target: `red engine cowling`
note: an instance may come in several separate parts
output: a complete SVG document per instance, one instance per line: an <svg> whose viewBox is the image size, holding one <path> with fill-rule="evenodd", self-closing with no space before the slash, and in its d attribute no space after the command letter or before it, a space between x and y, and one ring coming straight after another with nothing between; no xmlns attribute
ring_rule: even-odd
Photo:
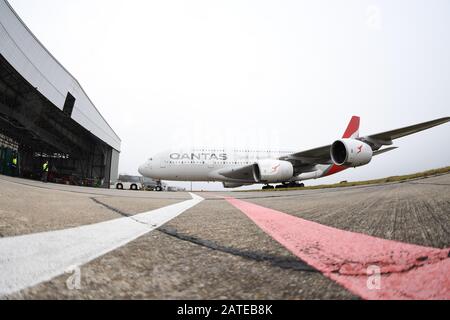
<svg viewBox="0 0 450 320"><path fill-rule="evenodd" d="M333 143L331 149L331 157L333 162L337 165L341 166L356 167L363 166L371 162L373 155L373 151L371 147L367 144L358 140L352 139L342 139Z"/></svg>
<svg viewBox="0 0 450 320"><path fill-rule="evenodd" d="M292 163L287 161L266 159L268 160L259 160L254 167L254 174L256 182L265 183L271 183L288 182L293 178L294 170Z"/></svg>

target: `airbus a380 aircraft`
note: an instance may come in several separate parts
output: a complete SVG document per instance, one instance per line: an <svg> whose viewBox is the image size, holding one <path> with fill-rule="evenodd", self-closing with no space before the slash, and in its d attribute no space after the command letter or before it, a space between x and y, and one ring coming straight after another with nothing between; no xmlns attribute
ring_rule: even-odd
<svg viewBox="0 0 450 320"><path fill-rule="evenodd" d="M301 181L329 176L348 169L366 165L370 163L373 157L396 149L393 145L393 140L419 132L445 123L450 121L450 117L443 118L399 129L363 137L359 137L360 118L355 116L351 120L342 138L329 145L305 151L296 152L292 151L245 150L237 149L232 150L201 148L191 148L184 150L166 152L156 155L139 168L139 173L146 177L158 180L184 181L222 182L225 188L237 188L245 185L264 184L264 189L274 188L271 184L278 184L282 187L299 186ZM158 191L163 190L159 186Z"/></svg>

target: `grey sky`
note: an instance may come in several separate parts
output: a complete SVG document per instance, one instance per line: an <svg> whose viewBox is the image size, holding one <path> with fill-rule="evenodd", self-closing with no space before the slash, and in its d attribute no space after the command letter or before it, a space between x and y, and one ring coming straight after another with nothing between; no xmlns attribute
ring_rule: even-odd
<svg viewBox="0 0 450 320"><path fill-rule="evenodd" d="M299 150L330 144L341 136L351 116L359 114L362 118L361 134L370 134L450 115L450 1L356 1L187 1L37 0L8 0L28 26L48 49L79 81L102 114L122 139L120 172L136 174L138 165L151 155L178 145L226 145L265 147ZM412 172L450 165L449 124L397 141L398 150L376 158L370 165L342 173L318 182L365 179ZM194 186L216 189L222 186L197 184Z"/></svg>

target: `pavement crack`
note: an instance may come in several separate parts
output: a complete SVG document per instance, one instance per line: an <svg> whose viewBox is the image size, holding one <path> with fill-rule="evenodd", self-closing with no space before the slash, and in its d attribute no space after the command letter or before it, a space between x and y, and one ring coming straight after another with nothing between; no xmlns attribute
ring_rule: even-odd
<svg viewBox="0 0 450 320"><path fill-rule="evenodd" d="M297 258L282 257L259 252L244 250L220 245L212 241L185 234L179 233L176 229L168 227L159 227L157 230L164 234L182 241L190 242L190 243L213 250L234 255L250 260L269 263L274 266L285 269L308 272L320 272Z"/></svg>
<svg viewBox="0 0 450 320"><path fill-rule="evenodd" d="M103 202L94 197L90 197L91 200L100 205L111 211L112 211L126 218L129 218L138 223L146 225L150 225L137 219L135 219L133 214L129 214L122 211ZM156 225L151 225L152 227L156 227Z"/></svg>
<svg viewBox="0 0 450 320"><path fill-rule="evenodd" d="M94 197L90 197L91 200L100 205L124 217L130 217L133 216L129 214L122 211L107 204L101 201Z"/></svg>

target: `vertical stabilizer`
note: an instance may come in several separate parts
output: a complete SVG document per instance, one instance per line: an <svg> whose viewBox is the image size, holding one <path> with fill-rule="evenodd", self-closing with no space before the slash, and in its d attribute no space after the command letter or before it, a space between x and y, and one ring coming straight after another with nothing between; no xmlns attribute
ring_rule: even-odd
<svg viewBox="0 0 450 320"><path fill-rule="evenodd" d="M343 136L343 139L355 139L359 137L360 119L361 118L357 116L353 116Z"/></svg>

